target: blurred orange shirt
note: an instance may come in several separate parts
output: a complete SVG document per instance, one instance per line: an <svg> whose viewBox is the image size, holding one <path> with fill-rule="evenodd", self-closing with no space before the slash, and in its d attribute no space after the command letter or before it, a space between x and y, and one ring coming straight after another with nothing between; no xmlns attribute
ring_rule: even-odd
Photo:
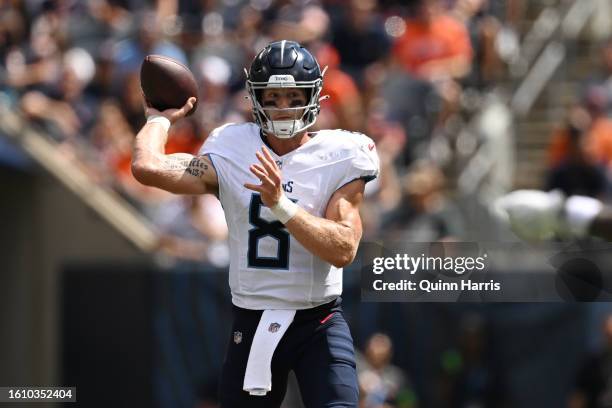
<svg viewBox="0 0 612 408"><path fill-rule="evenodd" d="M608 166L612 166L612 120L605 118L600 118L595 120L592 126L588 131L585 142L585 148L589 158L598 163L602 163ZM548 163L550 167L555 167L565 160L569 152L569 135L566 129L561 128L554 131L548 151Z"/></svg>
<svg viewBox="0 0 612 408"><path fill-rule="evenodd" d="M165 147L165 154L182 153L197 154L202 142L192 131L191 127L179 127L174 127L170 130L167 143ZM126 152L115 160L113 167L118 177L132 177L131 168L131 164L132 154L131 150Z"/></svg>
<svg viewBox="0 0 612 408"><path fill-rule="evenodd" d="M407 19L405 33L394 43L392 53L395 57L406 70L418 76L422 76L422 69L424 65L439 60L462 56L471 61L473 54L469 35L465 26L452 16L442 14L436 17L428 24L413 20Z"/></svg>
<svg viewBox="0 0 612 408"><path fill-rule="evenodd" d="M361 95L357 86L352 77L340 69L340 56L337 50L329 44L323 44L316 52L317 59L322 67L328 66L324 76L323 88L320 95L329 95L330 99L321 104L322 116L326 116L326 113L330 113L330 118L333 118L334 122L324 124L328 126L342 128L360 127L358 123L351 123L351 114L360 109L361 101Z"/></svg>
<svg viewBox="0 0 612 408"><path fill-rule="evenodd" d="M330 99L328 104L337 109L337 105L343 105L352 101L360 97L359 92L353 80L349 75L338 69L332 68L326 72L322 95L329 95Z"/></svg>
<svg viewBox="0 0 612 408"><path fill-rule="evenodd" d="M353 79L339 68L340 64L340 56L337 50L331 44L326 44L317 50L316 56L319 63L322 67L328 66L324 78L323 87L321 95L329 95L331 99L322 106L328 106L333 107L334 111L338 109L338 105L342 106L360 97L359 91Z"/></svg>

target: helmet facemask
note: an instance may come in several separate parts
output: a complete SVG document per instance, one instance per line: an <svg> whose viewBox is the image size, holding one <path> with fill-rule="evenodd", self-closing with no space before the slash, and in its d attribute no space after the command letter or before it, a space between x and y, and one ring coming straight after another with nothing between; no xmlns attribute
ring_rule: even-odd
<svg viewBox="0 0 612 408"><path fill-rule="evenodd" d="M282 139L288 139L307 129L315 123L320 109L320 95L322 88L322 76L312 81L295 81L292 75L271 75L267 82L255 82L250 80L247 73L246 87L250 97L253 107L253 115L256 122L264 132L271 134ZM297 88L306 90L306 105L297 107L282 108L270 107L264 106L262 97L264 89L269 89L272 88ZM293 119L277 120L273 121L267 112L287 112Z"/></svg>

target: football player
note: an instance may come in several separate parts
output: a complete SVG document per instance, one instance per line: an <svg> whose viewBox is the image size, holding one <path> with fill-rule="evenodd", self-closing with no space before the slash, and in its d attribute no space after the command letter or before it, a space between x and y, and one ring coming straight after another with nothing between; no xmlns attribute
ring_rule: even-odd
<svg viewBox="0 0 612 408"><path fill-rule="evenodd" d="M306 407L358 407L358 393L352 337L341 310L342 269L354 259L362 233L359 211L366 183L378 176L379 162L373 141L365 135L341 130L307 131L315 122L319 113L324 73L311 53L295 41L278 41L270 44L255 57L247 73L246 87L252 104L254 123L227 124L211 132L197 156L164 153L168 127L192 108L196 98L191 98L182 108L157 111L150 107L146 108L147 122L136 137L132 166L133 174L141 183L182 194L216 194L222 203L228 225L231 256L229 276L234 319L221 379L221 406L225 408L279 407L284 397L288 373L294 370ZM271 386L247 387L248 383L263 380L266 367L271 370ZM273 355L269 363L258 357L271 351ZM276 333L284 333L280 339L273 337Z"/></svg>

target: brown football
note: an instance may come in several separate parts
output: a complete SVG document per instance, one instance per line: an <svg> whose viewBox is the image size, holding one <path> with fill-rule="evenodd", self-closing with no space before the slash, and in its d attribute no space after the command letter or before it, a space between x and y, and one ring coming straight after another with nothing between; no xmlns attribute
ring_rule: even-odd
<svg viewBox="0 0 612 408"><path fill-rule="evenodd" d="M141 87L147 100L151 106L160 111L172 108L180 108L185 104L189 97L198 97L198 88L197 83L191 71L181 63L171 58L159 55L147 55L144 60L141 67L140 75ZM191 115L197 107L197 103L187 115Z"/></svg>

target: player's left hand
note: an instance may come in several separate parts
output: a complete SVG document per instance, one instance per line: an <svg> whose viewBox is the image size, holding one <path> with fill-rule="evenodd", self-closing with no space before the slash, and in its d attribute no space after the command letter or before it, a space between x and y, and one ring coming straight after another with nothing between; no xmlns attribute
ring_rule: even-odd
<svg viewBox="0 0 612 408"><path fill-rule="evenodd" d="M261 152L256 152L256 156L261 164L252 164L248 169L263 183L259 185L245 183L244 186L249 189L260 193L263 204L270 208L275 206L279 201L283 194L281 179L282 180L281 172L275 161L267 148L263 147Z"/></svg>

